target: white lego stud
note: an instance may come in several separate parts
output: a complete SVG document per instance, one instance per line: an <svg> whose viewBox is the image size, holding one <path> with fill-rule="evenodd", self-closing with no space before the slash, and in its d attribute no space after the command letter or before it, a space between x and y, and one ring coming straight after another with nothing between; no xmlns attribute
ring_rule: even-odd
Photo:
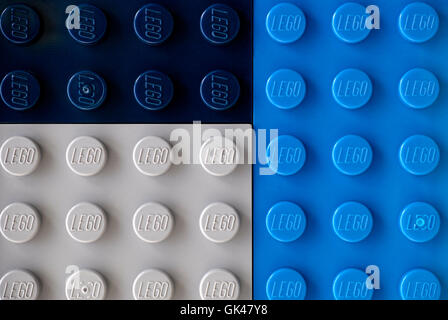
<svg viewBox="0 0 448 320"><path fill-rule="evenodd" d="M92 176L98 174L104 167L107 161L107 152L105 146L100 141L95 138L87 136L82 136L74 139L67 148L66 153L66 162L70 169L75 173L81 176Z"/></svg>
<svg viewBox="0 0 448 320"><path fill-rule="evenodd" d="M217 202L209 205L203 210L200 219L200 228L203 235L209 240L216 243L222 243L230 241L238 232L240 222L239 217L234 208L224 203Z"/></svg>
<svg viewBox="0 0 448 320"><path fill-rule="evenodd" d="M0 300L36 300L39 294L40 288L39 283L35 276L27 271L21 270L12 270L4 275L0 280Z"/></svg>
<svg viewBox="0 0 448 320"><path fill-rule="evenodd" d="M6 172L14 176L25 176L34 172L39 164L41 156L40 154L40 150L37 144L28 138L20 136L15 136L6 140L2 145L0 149L0 161L1 165Z"/></svg>
<svg viewBox="0 0 448 320"><path fill-rule="evenodd" d="M157 243L166 239L170 234L174 225L174 219L169 209L162 205L157 203L146 203L138 208L135 213L133 219L133 225L134 231L139 238L144 241L150 243Z"/></svg>
<svg viewBox="0 0 448 320"><path fill-rule="evenodd" d="M106 283L102 275L94 271L86 269L80 269L69 276L66 281L65 293L68 300L104 300L106 296L107 291L106 287Z"/></svg>
<svg viewBox="0 0 448 320"><path fill-rule="evenodd" d="M150 176L158 176L167 172L171 165L171 146L166 141L159 137L149 136L141 139L135 146L133 152L133 160L136 167L142 174Z"/></svg>
<svg viewBox="0 0 448 320"><path fill-rule="evenodd" d="M240 285L238 279L230 272L226 270L222 269L213 269L206 273L203 277L200 283L200 289L199 287L200 295L202 300L234 300L238 299L240 291Z"/></svg>
<svg viewBox="0 0 448 320"><path fill-rule="evenodd" d="M104 234L107 223L107 218L103 210L96 205L85 202L84 203L80 203L71 208L66 217L66 228L69 235L75 240L81 243L91 243L96 241Z"/></svg>
<svg viewBox="0 0 448 320"><path fill-rule="evenodd" d="M239 151L234 142L221 136L213 136L204 142L202 146L201 146L199 158L201 164L205 171L214 176L226 176L233 172L236 168L239 162Z"/></svg>
<svg viewBox="0 0 448 320"><path fill-rule="evenodd" d="M4 238L13 243L25 243L33 239L38 232L40 225L40 214L32 207L23 203L12 203L3 209L0 215L0 231Z"/></svg>
<svg viewBox="0 0 448 320"><path fill-rule="evenodd" d="M133 295L135 300L168 300L172 299L174 292L174 286L172 281L170 277L165 273L159 270L153 269L149 269L140 273L135 279L133 285Z"/></svg>

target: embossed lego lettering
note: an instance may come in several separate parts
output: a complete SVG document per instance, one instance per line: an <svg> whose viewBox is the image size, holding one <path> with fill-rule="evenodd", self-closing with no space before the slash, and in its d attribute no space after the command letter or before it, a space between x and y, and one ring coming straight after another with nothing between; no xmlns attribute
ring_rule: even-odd
<svg viewBox="0 0 448 320"><path fill-rule="evenodd" d="M212 8L211 13L211 17L212 36L222 40L227 40L229 37L228 30L229 32L229 20L225 17L229 14L227 11L215 8Z"/></svg>
<svg viewBox="0 0 448 320"><path fill-rule="evenodd" d="M94 17L95 13L95 12L85 8L80 10L80 28L78 32L78 35L82 38L89 39L87 40L92 40L96 38L95 32L96 28L95 29L96 21Z"/></svg>
<svg viewBox="0 0 448 320"><path fill-rule="evenodd" d="M414 215L409 215L407 219L406 228L407 230L412 231L431 231L435 228L436 224L437 218L435 215L429 214L431 215L423 214L418 214Z"/></svg>
<svg viewBox="0 0 448 320"><path fill-rule="evenodd" d="M279 15L273 16L272 21L270 28L271 31L277 31L294 32L300 30L302 22L302 17L299 15L291 15L281 14L283 15Z"/></svg>
<svg viewBox="0 0 448 320"><path fill-rule="evenodd" d="M273 284L271 292L271 298L286 299L298 298L302 295L303 285L300 281L277 281Z"/></svg>
<svg viewBox="0 0 448 320"><path fill-rule="evenodd" d="M2 299L30 299L33 295L35 289L35 285L33 282L21 281L14 281L12 282L7 282L3 291L1 294Z"/></svg>
<svg viewBox="0 0 448 320"><path fill-rule="evenodd" d="M436 23L437 19L437 17L433 15L429 14L413 14L411 15L406 15L402 28L407 31L431 31L434 27Z"/></svg>
<svg viewBox="0 0 448 320"><path fill-rule="evenodd" d="M70 288L69 293L69 298L72 299L97 299L99 296L101 292L102 286L101 282L97 281L89 281L85 282L81 280L77 280L79 281L73 281Z"/></svg>
<svg viewBox="0 0 448 320"><path fill-rule="evenodd" d="M300 163L302 155L302 148L282 147L280 147L279 157L278 158L278 162L281 164L285 163L288 164L296 163Z"/></svg>
<svg viewBox="0 0 448 320"><path fill-rule="evenodd" d="M368 160L369 149L366 147L348 147L344 148L340 148L336 159L336 162L340 164L363 164L367 162Z"/></svg>
<svg viewBox="0 0 448 320"><path fill-rule="evenodd" d="M207 231L233 231L234 229L236 218L234 215L216 214L215 215L211 215L207 216L205 223L204 230Z"/></svg>
<svg viewBox="0 0 448 320"><path fill-rule="evenodd" d="M155 40L160 40L162 37L162 32L163 22L161 18L162 14L163 13L158 10L157 10L150 8L145 8L145 36L150 39Z"/></svg>
<svg viewBox="0 0 448 320"><path fill-rule="evenodd" d="M104 153L102 148L96 147L98 148L88 147L79 147L81 148L75 147L73 151L71 158L71 163L74 164L86 165L99 164L101 161Z"/></svg>
<svg viewBox="0 0 448 320"><path fill-rule="evenodd" d="M413 164L411 163L418 164L429 164L434 163L437 159L437 155L438 153L436 148L434 147L416 146L416 147L409 148L411 147L406 147L404 151L404 162L406 163Z"/></svg>
<svg viewBox="0 0 448 320"><path fill-rule="evenodd" d="M369 86L369 82L365 81L348 80L344 80L339 82L339 84L337 88L336 95L339 97L363 97L367 94Z"/></svg>
<svg viewBox="0 0 448 320"><path fill-rule="evenodd" d="M437 293L439 285L437 283L433 282L418 281L408 282L404 291L406 298L411 299L431 299L435 297Z"/></svg>
<svg viewBox="0 0 448 320"><path fill-rule="evenodd" d="M20 105L26 108L29 104L28 97L29 99L29 88L28 84L29 80L27 77L16 73L11 75L11 97L12 95L11 101L15 104Z"/></svg>
<svg viewBox="0 0 448 320"><path fill-rule="evenodd" d="M166 231L170 220L170 217L167 215L163 215L155 214L143 215L144 214L140 215L138 220L137 229L139 231L146 231L161 232Z"/></svg>
<svg viewBox="0 0 448 320"><path fill-rule="evenodd" d="M339 15L336 27L338 31L361 31L366 29L366 18L368 18L364 15Z"/></svg>
<svg viewBox="0 0 448 320"><path fill-rule="evenodd" d="M355 281L340 281L340 284L338 289L337 287L339 297L347 299L357 299L364 298L368 295L369 289L365 286L365 282Z"/></svg>
<svg viewBox="0 0 448 320"><path fill-rule="evenodd" d="M142 165L154 164L155 165L162 165L167 163L169 159L169 155L170 151L169 148L158 148L160 147L154 148L149 147L147 148L141 148L138 153L137 164Z"/></svg>
<svg viewBox="0 0 448 320"><path fill-rule="evenodd" d="M92 231L96 231L100 230L103 220L102 215L82 214L80 215L74 215L72 221L70 225L70 230L73 231L83 232L84 231L88 232Z"/></svg>
<svg viewBox="0 0 448 320"><path fill-rule="evenodd" d="M300 96L302 88L302 82L300 81L273 81L271 95L271 97L276 98L274 97L286 98L295 97L293 98Z"/></svg>
<svg viewBox="0 0 448 320"><path fill-rule="evenodd" d="M2 230L5 231L16 232L31 231L33 230L35 221L35 217L33 215L21 214L15 214L11 215L6 215L5 218L4 222L2 226Z"/></svg>
<svg viewBox="0 0 448 320"><path fill-rule="evenodd" d="M216 165L234 164L236 161L236 156L237 152L235 148L219 147L209 147L206 151L206 155L204 161L205 164L218 164Z"/></svg>
<svg viewBox="0 0 448 320"><path fill-rule="evenodd" d="M344 215L339 215L339 220L337 224L337 229L341 231L365 231L368 227L369 220L369 216L364 214L348 214Z"/></svg>
<svg viewBox="0 0 448 320"><path fill-rule="evenodd" d="M407 80L405 85L405 89L403 94L404 96L419 97L423 97L427 96L430 97L434 95L436 91L436 89L437 83L431 80Z"/></svg>
<svg viewBox="0 0 448 320"><path fill-rule="evenodd" d="M162 104L163 94L162 92L163 88L161 84L162 79L159 77L152 75L145 74L145 102L148 104L156 106L160 106Z"/></svg>
<svg viewBox="0 0 448 320"><path fill-rule="evenodd" d="M287 213L283 214L274 215L272 219L270 231L295 231L300 230L302 223L302 216L294 214L285 214Z"/></svg>
<svg viewBox="0 0 448 320"><path fill-rule="evenodd" d="M4 164L23 165L28 165L33 163L34 162L37 151L35 148L31 147L13 147L11 148L7 148L3 159Z"/></svg>
<svg viewBox="0 0 448 320"><path fill-rule="evenodd" d="M221 76L214 74L212 76L211 89L212 87L211 95L212 93L212 102L219 105L226 106L229 104L228 95L229 97L229 87L227 83L230 80L226 77Z"/></svg>
<svg viewBox="0 0 448 320"><path fill-rule="evenodd" d="M235 290L237 286L237 283L233 281L223 281L216 280L212 281L208 281L205 287L204 297L206 298L217 299L226 299L233 298L235 293Z"/></svg>
<svg viewBox="0 0 448 320"><path fill-rule="evenodd" d="M29 13L28 9L15 7L10 10L11 35L18 39L25 40L29 39L29 25L30 25L28 17Z"/></svg>
<svg viewBox="0 0 448 320"><path fill-rule="evenodd" d="M164 281L143 281L139 283L138 290L137 289L138 294L137 295L138 299L164 299L167 297L169 290L170 285L168 282Z"/></svg>

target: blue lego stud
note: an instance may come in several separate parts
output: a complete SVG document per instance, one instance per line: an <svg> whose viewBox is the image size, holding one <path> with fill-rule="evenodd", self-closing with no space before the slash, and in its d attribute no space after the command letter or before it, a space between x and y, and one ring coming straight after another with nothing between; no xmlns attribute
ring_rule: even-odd
<svg viewBox="0 0 448 320"><path fill-rule="evenodd" d="M98 108L105 100L107 93L107 88L104 79L95 73L90 71L82 71L73 75L70 79L67 86L67 92L70 102L78 109L87 111Z"/></svg>
<svg viewBox="0 0 448 320"><path fill-rule="evenodd" d="M332 223L334 231L339 238L347 242L353 243L363 241L370 233L373 226L373 220L371 212L367 207L360 203L351 201L344 203L337 208L333 216Z"/></svg>
<svg viewBox="0 0 448 320"><path fill-rule="evenodd" d="M427 270L423 269L413 269L405 274L401 280L400 287L400 295L403 300L439 300L441 293L441 286L440 282L436 276L431 272Z"/></svg>
<svg viewBox="0 0 448 320"><path fill-rule="evenodd" d="M407 72L401 79L399 85L399 94L402 101L411 108L420 109L426 108L432 105L438 99L440 88L439 81L433 73L427 70L420 68L416 68Z"/></svg>
<svg viewBox="0 0 448 320"><path fill-rule="evenodd" d="M280 3L272 8L269 12L266 18L266 25L267 31L273 40L283 44L290 44L300 39L304 33L306 28L306 19L305 15L301 9L295 5L290 3Z"/></svg>
<svg viewBox="0 0 448 320"><path fill-rule="evenodd" d="M273 172L283 176L289 176L295 174L302 169L306 160L306 151L302 142L293 136L287 135L282 135L272 140L267 149L267 155L269 167Z"/></svg>
<svg viewBox="0 0 448 320"><path fill-rule="evenodd" d="M134 87L134 97L140 106L148 110L153 110L153 111L162 109L169 105L174 95L174 86L170 77L163 73L158 71L150 70L140 75L135 82Z"/></svg>
<svg viewBox="0 0 448 320"><path fill-rule="evenodd" d="M40 30L40 20L38 14L33 9L26 5L22 4L15 4L7 7L2 13L0 19L0 29L5 38L12 43L22 45L31 43L39 34Z"/></svg>
<svg viewBox="0 0 448 320"><path fill-rule="evenodd" d="M365 172L370 166L372 161L373 155L372 149L369 143L362 137L355 135L347 135L337 141L333 148L332 155L332 159L335 166L341 173L352 176L359 175Z"/></svg>
<svg viewBox="0 0 448 320"><path fill-rule="evenodd" d="M269 101L275 106L281 109L291 109L296 107L301 104L306 94L306 84L304 79L298 72L288 69L280 69L272 74L268 79L266 85L266 93Z"/></svg>
<svg viewBox="0 0 448 320"><path fill-rule="evenodd" d="M372 95L373 88L372 83L368 75L362 71L357 69L346 69L339 73L334 79L332 87L332 94L337 103L343 107L349 109L357 109L362 107L368 103Z"/></svg>
<svg viewBox="0 0 448 320"><path fill-rule="evenodd" d="M306 227L306 217L304 212L299 206L291 202L283 201L277 203L270 209L266 218L266 226L269 233L273 238L281 242L292 242L301 237Z"/></svg>
<svg viewBox="0 0 448 320"><path fill-rule="evenodd" d="M364 272L358 269L350 268L339 273L334 280L333 285L333 295L336 300L371 300L373 295L373 288L371 287L369 288L367 284L368 280L368 275Z"/></svg>
<svg viewBox="0 0 448 320"><path fill-rule="evenodd" d="M200 29L204 38L212 44L219 45L227 44L234 40L238 34L240 27L240 20L237 12L232 8L224 4L213 4L203 12L200 21Z"/></svg>
<svg viewBox="0 0 448 320"><path fill-rule="evenodd" d="M414 202L405 207L401 214L400 221L400 228L403 234L411 241L421 243L432 240L438 233L440 228L440 216L436 209L428 203L420 202Z"/></svg>
<svg viewBox="0 0 448 320"><path fill-rule="evenodd" d="M38 80L30 73L23 71L14 71L7 74L3 79L0 85L0 92L3 102L10 108L14 110L21 111L28 109L34 106L40 97L40 86Z"/></svg>
<svg viewBox="0 0 448 320"><path fill-rule="evenodd" d="M434 171L438 166L440 158L440 151L438 146L435 141L428 137L423 135L415 135L406 139L401 146L399 152L399 159L402 166L406 171L414 175L426 175Z"/></svg>
<svg viewBox="0 0 448 320"><path fill-rule="evenodd" d="M79 13L79 28L77 28L76 23L68 28L68 31L71 37L77 42L81 44L88 45L92 45L98 43L102 39L106 32L107 26L107 19L103 12L95 6L88 4L82 4L75 7L70 14L71 15L75 16Z"/></svg>
<svg viewBox="0 0 448 320"><path fill-rule="evenodd" d="M282 268L273 272L268 279L266 285L266 293L269 300L304 300L306 295L307 289L306 283L304 279L300 273L292 269L288 268Z"/></svg>
<svg viewBox="0 0 448 320"><path fill-rule="evenodd" d="M202 99L206 106L214 110L220 111L228 109L235 105L240 95L240 85L238 79L232 73L222 70L215 70L206 75L203 79L200 86L200 94Z"/></svg>
<svg viewBox="0 0 448 320"><path fill-rule="evenodd" d="M337 9L333 16L332 23L332 27L335 34L339 39L347 43L352 43L350 44L358 43L362 41L367 38L371 30L366 22L369 16L366 12L366 8L360 4L351 2L344 4Z"/></svg>
<svg viewBox="0 0 448 320"><path fill-rule="evenodd" d="M158 45L164 42L169 38L173 31L174 25L174 19L170 12L164 7L158 4L152 4L148 4L139 9L134 18L134 30L138 38L145 43L151 45Z"/></svg>
<svg viewBox="0 0 448 320"><path fill-rule="evenodd" d="M399 29L402 36L408 41L416 43L422 43L428 41L434 37L439 28L439 17L436 11L428 4L420 2L415 2L406 6L402 11L399 17Z"/></svg>

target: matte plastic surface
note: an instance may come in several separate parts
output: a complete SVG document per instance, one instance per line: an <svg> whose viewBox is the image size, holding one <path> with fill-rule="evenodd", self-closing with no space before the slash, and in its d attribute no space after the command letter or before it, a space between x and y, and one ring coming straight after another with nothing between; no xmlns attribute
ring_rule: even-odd
<svg viewBox="0 0 448 320"><path fill-rule="evenodd" d="M19 178L0 168L0 208L6 213L1 216L0 253L0 278L12 270L26 270L36 277L40 286L39 299L65 299L65 281L76 274L78 267L85 282L92 277L86 269L95 271L104 281L96 295L99 299L105 290L105 299L132 299L144 293L157 292L152 286L142 292L140 283L145 279L145 286L162 277L159 272L139 275L142 271L157 269L168 275L173 284L166 292L166 298L185 299L216 298L216 292L234 292L241 299L252 299L252 165L240 164L230 175L217 177L209 173L199 164L172 165L158 176L149 176L137 169L134 156L134 147L143 137L154 136L169 141L172 130L180 128L192 134L193 125L140 124L128 125L100 124L57 125L49 124L2 124L0 128L0 143L13 136L29 136L39 147L42 156L35 171ZM9 147L9 153L2 152L2 158L24 167L23 159L31 162L36 157L35 148L21 140ZM105 148L107 152L107 160L101 171L92 176L84 176L71 170L70 164L103 165L97 155L103 154ZM80 142L72 157L66 159L66 150L74 139L81 136L92 136L103 143L101 147L85 148L96 144L88 141ZM202 125L202 133L212 128L223 134L225 129L250 129L250 125ZM6 278L0 285L3 294L17 299L18 290L10 290L13 283ZM172 218L166 223L155 220L157 215L164 217L168 209ZM229 277L236 280L240 284L231 291L227 282ZM249 146L235 141L241 153L247 153ZM148 159L146 151L151 149L145 143L140 159ZM190 153L198 161L200 146ZM74 297L85 297L92 293L87 289ZM98 216L98 220L87 219L86 216ZM19 202L29 205L7 206ZM29 291L29 297L35 297L35 291ZM225 208L214 209L217 203ZM165 158L159 153L155 160ZM37 226L37 213L40 218ZM216 273L215 269L225 270Z"/></svg>
<svg viewBox="0 0 448 320"><path fill-rule="evenodd" d="M13 23L30 25L30 34L24 36L24 40L15 37L13 42L26 42L26 45L17 45L0 34L0 78L12 71L23 70L34 75L40 84L41 90L38 103L25 111L12 110L0 100L0 122L5 123L185 123L197 120L215 123L252 123L252 0L220 0L221 6L208 8L213 4L208 0L187 1L183 0L133 1L88 0L78 3L67 0L48 1L42 0L7 0L0 3L0 12L12 4L23 3L34 9L40 20L29 12L27 23L16 9ZM107 87L107 95L102 105L93 110L80 110L71 103L67 95L67 85L71 77L79 71L94 72L103 78ZM208 73L221 69L235 75L241 88L237 95L237 100L231 101L224 107L208 107L201 98L201 82ZM160 97L160 105L152 105L134 97L134 85L138 77L148 71L158 71L169 77L173 83L173 88L161 87L162 81L148 81L144 83L148 98ZM103 13L104 17L95 10L80 6L82 30L66 29L66 6L82 3L92 4ZM229 93L219 82L213 89L213 93L221 98L229 94L235 99L235 92ZM3 28L11 28L10 14L5 14L2 23ZM163 6L167 12L156 6L145 7L149 2ZM74 11L68 20L73 23ZM227 6L233 10L226 12ZM211 91L205 94L212 95Z"/></svg>
<svg viewBox="0 0 448 320"><path fill-rule="evenodd" d="M367 16L362 10L356 15L357 6L342 0L303 1L297 0L254 0L254 129L278 129L280 156L277 175L260 175L261 164L254 167L254 299L369 299L448 299L448 197L447 132L448 114L448 1L425 0L426 5L409 0L351 1L364 7L374 4L380 8L380 30L366 30L362 24ZM365 270L370 265L378 266L380 273L380 289L368 289L364 283L367 276ZM303 210L306 220L300 219L300 210L293 206L286 207L273 218L272 213L285 201L293 203ZM290 11L276 7L285 1L302 9ZM292 70L282 77L279 70ZM303 143L306 155L297 140ZM272 8L276 16L268 15Z"/></svg>

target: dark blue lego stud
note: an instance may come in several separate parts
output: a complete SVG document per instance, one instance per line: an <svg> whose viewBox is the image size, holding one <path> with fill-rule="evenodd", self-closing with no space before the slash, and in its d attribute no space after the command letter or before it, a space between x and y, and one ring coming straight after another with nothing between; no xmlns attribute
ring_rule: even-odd
<svg viewBox="0 0 448 320"><path fill-rule="evenodd" d="M439 300L441 293L441 285L439 279L431 272L427 270L423 269L413 269L405 274L401 279L400 288L400 295L403 300Z"/></svg>
<svg viewBox="0 0 448 320"><path fill-rule="evenodd" d="M104 79L95 73L90 71L82 71L73 75L70 79L67 88L68 97L71 103L78 109L87 111L98 108L105 100L107 93L107 88Z"/></svg>
<svg viewBox="0 0 448 320"><path fill-rule="evenodd" d="M401 146L399 152L399 159L402 167L411 174L419 176L426 175L434 171L438 166L440 159L440 151L438 146L434 140L424 135L415 135L406 139Z"/></svg>
<svg viewBox="0 0 448 320"><path fill-rule="evenodd" d="M302 275L298 272L292 269L288 268L282 268L273 272L268 279L266 283L266 293L269 300L304 300L306 296L307 286L305 281Z"/></svg>
<svg viewBox="0 0 448 320"><path fill-rule="evenodd" d="M338 104L347 109L357 109L362 107L368 103L372 95L373 89L372 83L368 75L362 71L357 69L346 69L339 73L334 79L332 87L332 93L334 98Z"/></svg>
<svg viewBox="0 0 448 320"><path fill-rule="evenodd" d="M283 109L291 109L296 107L301 104L306 94L306 83L302 76L296 71L288 69L281 69L274 72L268 79L266 85L266 94L269 101L278 108Z"/></svg>
<svg viewBox="0 0 448 320"><path fill-rule="evenodd" d="M9 108L20 111L28 109L34 106L39 98L40 94L40 86L38 80L30 73L23 71L14 71L7 74L3 79L0 85L0 92L2 100Z"/></svg>
<svg viewBox="0 0 448 320"><path fill-rule="evenodd" d="M369 143L362 137L355 135L347 135L337 141L333 148L332 155L333 164L342 174L353 176L363 174L370 166L372 161L373 155L372 149Z"/></svg>
<svg viewBox="0 0 448 320"><path fill-rule="evenodd" d="M201 82L200 90L200 94L203 101L209 108L219 111L228 109L235 105L240 95L240 87L238 79L231 73L223 70L215 70L206 75Z"/></svg>
<svg viewBox="0 0 448 320"><path fill-rule="evenodd" d="M151 70L140 75L135 82L134 87L134 96L141 107L150 110L159 110L165 108L172 100L174 93L174 88L173 83L167 75L158 71Z"/></svg>
<svg viewBox="0 0 448 320"><path fill-rule="evenodd" d="M432 105L437 99L439 95L440 87L437 77L431 72L425 69L420 68L416 68L407 72L401 79L399 85L399 94L402 101L408 106L415 109L423 109Z"/></svg>
<svg viewBox="0 0 448 320"><path fill-rule="evenodd" d="M408 5L403 9L399 17L399 29L402 36L408 41L416 43L422 43L428 41L434 37L439 28L439 17L436 11L432 7L425 3L420 2L416 2Z"/></svg>
<svg viewBox="0 0 448 320"><path fill-rule="evenodd" d="M342 5L337 9L333 16L332 23L332 27L334 32L338 39L350 44L358 43L362 41L367 38L370 33L371 29L367 27L366 22L369 16L366 12L366 8L360 4L351 2Z"/></svg>
<svg viewBox="0 0 448 320"><path fill-rule="evenodd" d="M420 202L414 202L405 207L400 216L400 228L404 236L413 242L422 243L430 241L438 234L440 227L440 216L436 209L428 203Z"/></svg>
<svg viewBox="0 0 448 320"><path fill-rule="evenodd" d="M75 17L79 14L79 27L75 24L68 29L70 36L77 42L81 44L87 45L91 45L95 44L101 40L106 33L107 25L107 19L105 15L101 10L94 6L89 4L82 4L75 7L69 15Z"/></svg>
<svg viewBox="0 0 448 320"><path fill-rule="evenodd" d="M291 202L283 201L275 204L269 211L266 218L266 226L269 233L275 240L282 242L292 242L301 237L305 230L306 226L306 217L304 211L297 205Z"/></svg>
<svg viewBox="0 0 448 320"><path fill-rule="evenodd" d="M164 7L157 4L147 4L138 10L134 18L134 30L138 38L145 43L151 45L158 45L164 42L169 38L173 31L174 25L174 20L170 12Z"/></svg>
<svg viewBox="0 0 448 320"><path fill-rule="evenodd" d="M240 20L236 11L227 5L221 4L214 4L207 8L203 13L200 20L200 27L202 34L206 40L213 44L220 45L226 44L235 39L238 34L240 27Z"/></svg>
<svg viewBox="0 0 448 320"><path fill-rule="evenodd" d="M38 14L31 8L23 4L15 4L7 7L2 13L0 20L0 28L2 33L6 39L15 44L23 45L24 44L28 44L34 40L38 36L40 29L40 20Z"/></svg>
<svg viewBox="0 0 448 320"><path fill-rule="evenodd" d="M367 283L368 275L360 269L349 268L339 273L334 280L333 285L333 295L336 300L371 300L373 295L373 288L368 288Z"/></svg>
<svg viewBox="0 0 448 320"><path fill-rule="evenodd" d="M302 142L293 136L287 135L282 135L272 140L267 149L267 158L270 169L277 174L284 176L289 176L295 174L301 170L305 163L306 159L306 151Z"/></svg>
<svg viewBox="0 0 448 320"><path fill-rule="evenodd" d="M347 242L354 243L364 240L371 232L373 225L373 219L369 209L359 202L350 201L342 204L336 210L333 216L332 223L334 232L339 238Z"/></svg>
<svg viewBox="0 0 448 320"><path fill-rule="evenodd" d="M295 5L290 3L280 3L272 8L269 12L266 18L266 29L271 38L279 43L286 44L292 43L300 39L304 33L306 28L306 19L305 15L301 9Z"/></svg>

